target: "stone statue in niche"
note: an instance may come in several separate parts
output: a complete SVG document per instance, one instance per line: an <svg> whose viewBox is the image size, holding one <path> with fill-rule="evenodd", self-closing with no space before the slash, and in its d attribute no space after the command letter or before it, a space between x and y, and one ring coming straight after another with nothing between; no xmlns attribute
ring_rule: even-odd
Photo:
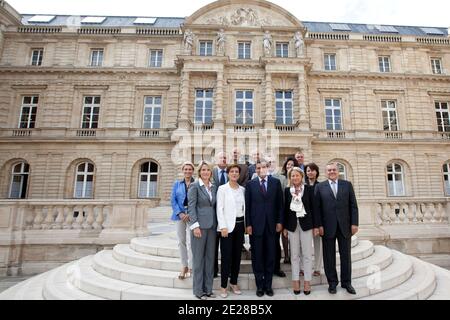
<svg viewBox="0 0 450 320"><path fill-rule="evenodd" d="M264 37L263 41L264 51L266 57L270 57L272 52L272 47L273 41L269 31L266 31Z"/></svg>
<svg viewBox="0 0 450 320"><path fill-rule="evenodd" d="M184 47L185 53L192 54L192 51L194 43L194 35L191 30L186 30L184 34Z"/></svg>
<svg viewBox="0 0 450 320"><path fill-rule="evenodd" d="M225 33L223 29L222 29L218 32L217 37L217 54L220 55L225 55L225 50L226 38Z"/></svg>
<svg viewBox="0 0 450 320"><path fill-rule="evenodd" d="M294 41L295 45L296 55L299 59L299 57L304 57L304 50L305 44L303 38L303 37L300 31L297 31L294 36Z"/></svg>

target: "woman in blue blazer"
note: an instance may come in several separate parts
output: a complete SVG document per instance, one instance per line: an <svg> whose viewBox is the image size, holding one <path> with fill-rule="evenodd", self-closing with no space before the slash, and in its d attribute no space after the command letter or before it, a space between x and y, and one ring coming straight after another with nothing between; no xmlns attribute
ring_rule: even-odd
<svg viewBox="0 0 450 320"><path fill-rule="evenodd" d="M179 279L183 280L192 273L192 253L190 239L190 231L189 227L190 217L187 210L188 204L187 196L189 187L194 181L193 175L194 171L194 165L190 162L185 162L182 167L182 171L184 176L183 180L178 180L174 183L171 195L171 204L173 211L171 219L176 225L178 244L181 259L182 269L179 275Z"/></svg>

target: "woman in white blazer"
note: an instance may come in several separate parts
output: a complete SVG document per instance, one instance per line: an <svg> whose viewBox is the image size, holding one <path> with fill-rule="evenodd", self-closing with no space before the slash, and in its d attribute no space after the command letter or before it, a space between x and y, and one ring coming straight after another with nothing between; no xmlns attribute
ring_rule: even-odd
<svg viewBox="0 0 450 320"><path fill-rule="evenodd" d="M242 294L237 284L240 269L242 244L244 240L245 226L244 220L245 214L245 188L240 186L238 182L240 176L241 170L240 166L235 164L228 167L229 182L218 189L217 198L217 208L216 208L218 224L218 230L221 234L220 246L221 252L221 297L225 299L228 295L227 291L228 285L228 280L230 277L230 287L232 292L237 295Z"/></svg>

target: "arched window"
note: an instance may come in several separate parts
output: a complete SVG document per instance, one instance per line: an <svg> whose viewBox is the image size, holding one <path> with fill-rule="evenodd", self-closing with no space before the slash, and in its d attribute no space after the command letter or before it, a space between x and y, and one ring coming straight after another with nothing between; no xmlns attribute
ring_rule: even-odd
<svg viewBox="0 0 450 320"><path fill-rule="evenodd" d="M138 196L140 198L154 198L157 196L157 192L158 172L159 171L158 164L154 162L144 162L140 167L139 185Z"/></svg>
<svg viewBox="0 0 450 320"><path fill-rule="evenodd" d="M87 162L79 164L76 168L76 173L74 193L74 198L82 199L87 198L85 199L93 198L94 171L94 164Z"/></svg>
<svg viewBox="0 0 450 320"><path fill-rule="evenodd" d="M404 173L403 167L401 164L397 163L392 163L387 166L387 170L388 190L389 196L405 196Z"/></svg>
<svg viewBox="0 0 450 320"><path fill-rule="evenodd" d="M443 166L444 182L445 195L448 196L450 196L450 161Z"/></svg>
<svg viewBox="0 0 450 320"><path fill-rule="evenodd" d="M14 199L25 199L27 196L27 190L29 178L29 166L26 162L22 162L17 164L12 167L12 171L10 189L9 198Z"/></svg>
<svg viewBox="0 0 450 320"><path fill-rule="evenodd" d="M338 165L339 179L342 180L348 180L347 173L347 169L345 165L339 162L336 164Z"/></svg>

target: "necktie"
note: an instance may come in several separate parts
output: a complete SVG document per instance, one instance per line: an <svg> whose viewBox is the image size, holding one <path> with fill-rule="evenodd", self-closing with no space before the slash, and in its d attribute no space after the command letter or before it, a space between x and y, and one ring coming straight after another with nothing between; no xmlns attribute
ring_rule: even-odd
<svg viewBox="0 0 450 320"><path fill-rule="evenodd" d="M226 170L221 170L220 186L224 185L225 183L226 185L225 171Z"/></svg>
<svg viewBox="0 0 450 320"><path fill-rule="evenodd" d="M337 187L336 182L333 181L331 184L332 186L332 190L335 197L336 199L337 197Z"/></svg>
<svg viewBox="0 0 450 320"><path fill-rule="evenodd" d="M265 184L265 180L264 178L261 182L261 190L264 195L266 195L267 191Z"/></svg>

